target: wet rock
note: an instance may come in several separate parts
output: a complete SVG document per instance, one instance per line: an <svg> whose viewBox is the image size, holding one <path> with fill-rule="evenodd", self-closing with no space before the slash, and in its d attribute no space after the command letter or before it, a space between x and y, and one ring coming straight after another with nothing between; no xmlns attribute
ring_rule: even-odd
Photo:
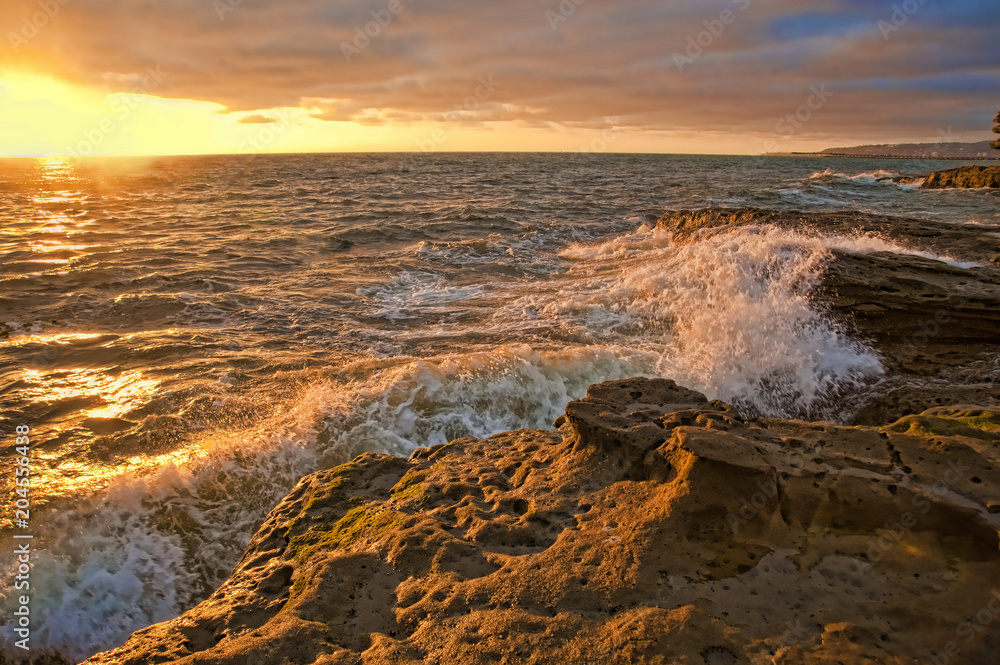
<svg viewBox="0 0 1000 665"><path fill-rule="evenodd" d="M1000 188L1000 166L993 166L987 167L975 165L971 165L953 169L934 172L929 175L921 186L922 189L962 188ZM990 144L994 148L998 148L1000 141Z"/></svg>
<svg viewBox="0 0 1000 665"><path fill-rule="evenodd" d="M890 424L904 417L922 413L930 409L953 405L978 405L986 407L1000 407L1000 385L983 384L973 385L902 386L891 390L874 398L854 416L854 425L878 426Z"/></svg>
<svg viewBox="0 0 1000 665"><path fill-rule="evenodd" d="M887 370L931 377L946 368L969 363L1000 350L1000 272L991 260L995 256L996 234L1000 233L1000 225L987 224L965 227L931 221L845 211L821 213L763 211L751 208L668 211L657 224L673 232L675 242L691 242L709 233L722 233L737 226L776 225L803 233L848 236L871 233L913 251L905 254L885 252L858 254L835 250L814 296L819 306L881 353ZM919 255L923 254L951 258L962 267Z"/></svg>

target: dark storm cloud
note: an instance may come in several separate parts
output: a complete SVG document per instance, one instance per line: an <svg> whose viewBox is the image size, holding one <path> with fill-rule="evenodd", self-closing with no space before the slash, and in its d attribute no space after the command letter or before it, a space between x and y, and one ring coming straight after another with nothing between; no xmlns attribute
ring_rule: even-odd
<svg viewBox="0 0 1000 665"><path fill-rule="evenodd" d="M469 2L454 0L273 0L71 0L17 53L8 48L5 63L36 64L68 78L98 85L158 65L167 76L153 94L218 102L240 112L302 104L327 121L354 119L370 124L428 119L470 123L518 119L531 126L604 126L612 116L619 125L662 130L715 130L734 133L774 133L782 118L809 102L812 86L825 86L832 94L797 135L868 137L875 139L933 138L942 125L969 132L985 128L999 103L1000 40L995 39L1000 22L994 0L875 2L856 0L817 0L797 4L774 0L678 0L671 2L593 0ZM12 0L0 8L0 23L16 34L23 18L38 10L38 0ZM455 113L477 90L484 75L499 83L474 112Z"/></svg>

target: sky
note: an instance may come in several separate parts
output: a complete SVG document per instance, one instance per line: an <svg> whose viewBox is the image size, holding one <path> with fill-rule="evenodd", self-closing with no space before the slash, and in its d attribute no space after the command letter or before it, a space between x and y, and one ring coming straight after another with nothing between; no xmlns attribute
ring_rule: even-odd
<svg viewBox="0 0 1000 665"><path fill-rule="evenodd" d="M751 154L879 143L988 140L1000 100L1000 17L995 0L667 0L539 0L2 0L0 20L0 156L372 151L586 151Z"/></svg>

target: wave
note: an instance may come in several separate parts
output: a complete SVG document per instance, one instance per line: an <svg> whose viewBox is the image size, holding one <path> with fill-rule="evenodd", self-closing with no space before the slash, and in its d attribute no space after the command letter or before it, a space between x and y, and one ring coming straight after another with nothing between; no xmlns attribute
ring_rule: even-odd
<svg viewBox="0 0 1000 665"><path fill-rule="evenodd" d="M609 299L625 305L620 309L640 328L670 329L669 339L657 365L657 373L717 398L732 402L750 413L771 416L836 416L839 394L877 378L883 372L877 355L823 316L810 298L835 250L862 252L884 251L888 244L877 239L808 235L772 226L753 226L727 230L690 243L672 244L664 228L641 228L636 233L593 247L570 247L564 256L620 260L639 250L641 259L627 263L619 279L605 288Z"/></svg>
<svg viewBox="0 0 1000 665"><path fill-rule="evenodd" d="M867 185L896 184L894 179L900 175L898 172L882 169L871 172L863 172L859 174L851 175L833 171L834 170L829 168L821 172L815 172L808 177L807 181L813 182L817 181L822 182L838 182Z"/></svg>
<svg viewBox="0 0 1000 665"><path fill-rule="evenodd" d="M808 177L805 182L810 184L817 183L842 184L865 186L891 186L907 191L912 191L920 188L925 178L918 178L908 182L901 182L901 174L897 171L882 169L870 172L864 172L851 175L834 171L828 168L821 172L815 172Z"/></svg>
<svg viewBox="0 0 1000 665"><path fill-rule="evenodd" d="M367 314L373 317L394 320L410 319L429 314L448 314L450 304L485 298L488 294L484 286L476 285L464 287L448 285L446 277L433 273L403 271L387 284L364 287L357 290L357 294L370 303Z"/></svg>

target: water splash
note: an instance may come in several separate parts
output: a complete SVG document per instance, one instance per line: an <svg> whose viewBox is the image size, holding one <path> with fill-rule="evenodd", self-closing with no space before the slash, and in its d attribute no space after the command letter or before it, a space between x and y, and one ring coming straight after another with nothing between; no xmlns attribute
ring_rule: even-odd
<svg viewBox="0 0 1000 665"><path fill-rule="evenodd" d="M625 261L620 278L606 289L606 297L639 326L666 336L668 342L656 368L658 374L743 408L748 413L779 417L836 416L838 395L881 376L882 368L875 352L848 336L840 327L822 315L810 298L835 250L856 253L906 250L873 236L851 237L808 235L771 226L753 226L717 232L690 243L674 244L663 229L640 228L636 233L593 247L571 247L563 254L571 258Z"/></svg>

